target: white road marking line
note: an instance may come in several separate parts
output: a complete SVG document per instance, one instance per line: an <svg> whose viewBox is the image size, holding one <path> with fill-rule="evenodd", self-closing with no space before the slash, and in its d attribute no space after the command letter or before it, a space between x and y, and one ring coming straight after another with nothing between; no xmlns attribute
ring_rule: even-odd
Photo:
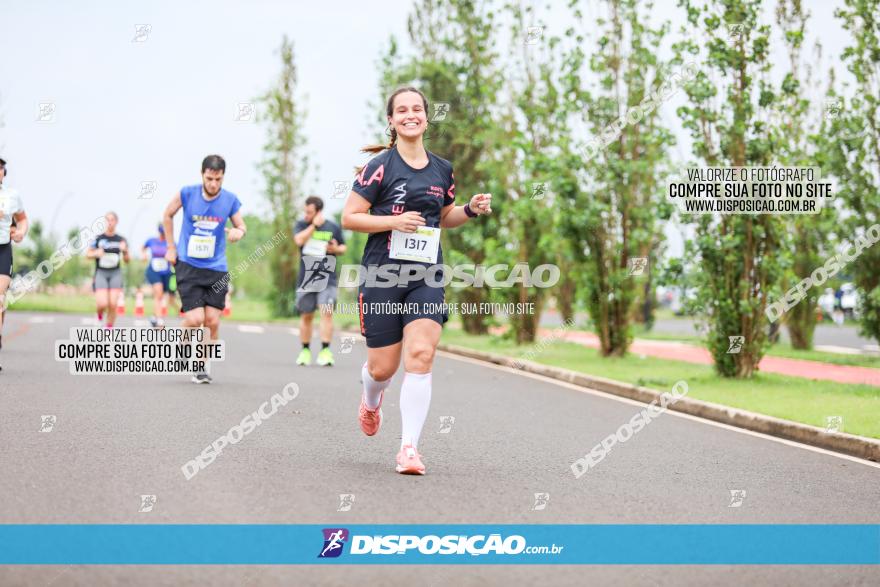
<svg viewBox="0 0 880 587"><path fill-rule="evenodd" d="M295 336L299 336L300 332L299 328L288 328L288 331L289 333L294 335Z"/></svg>
<svg viewBox="0 0 880 587"><path fill-rule="evenodd" d="M880 469L880 464L853 456L773 436L702 418L673 410L667 410L667 414L763 439L858 463ZM588 394L609 399L643 408L646 404L635 400L584 387L536 374L442 351L438 349L437 353L443 356L531 378Z"/></svg>
<svg viewBox="0 0 880 587"><path fill-rule="evenodd" d="M100 326L101 324L102 323L95 318L81 318L80 323L83 325L87 325Z"/></svg>
<svg viewBox="0 0 880 587"><path fill-rule="evenodd" d="M136 319L135 321L134 319L134 326L137 327L143 327L150 326L150 322L147 320L140 320Z"/></svg>
<svg viewBox="0 0 880 587"><path fill-rule="evenodd" d="M47 324L54 323L55 319L54 317L40 316L31 316L28 320L29 323L36 324Z"/></svg>
<svg viewBox="0 0 880 587"><path fill-rule="evenodd" d="M262 326L250 325L243 324L238 326L238 330L239 332L259 334L264 333L264 329Z"/></svg>
<svg viewBox="0 0 880 587"><path fill-rule="evenodd" d="M833 345L815 345L814 350L838 354L855 355L860 355L864 353L861 350L856 348L839 346Z"/></svg>

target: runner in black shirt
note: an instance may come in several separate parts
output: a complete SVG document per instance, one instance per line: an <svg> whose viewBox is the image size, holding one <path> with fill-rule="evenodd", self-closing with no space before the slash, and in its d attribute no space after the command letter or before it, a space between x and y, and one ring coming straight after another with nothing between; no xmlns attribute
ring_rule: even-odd
<svg viewBox="0 0 880 587"><path fill-rule="evenodd" d="M331 366L335 363L330 346L333 330L333 308L336 302L338 281L335 270L329 268L330 257L344 254L347 248L341 228L323 214L323 200L317 196L309 196L304 203L304 219L297 221L293 229L294 239L301 252L297 284L296 304L301 314L300 334L303 347L296 361L297 365L308 365L311 361L311 342L313 318L316 308L320 309L320 334L322 348L317 357L317 365ZM308 257L309 269L307 272L305 262Z"/></svg>
<svg viewBox="0 0 880 587"><path fill-rule="evenodd" d="M385 107L391 135L390 144L367 147L363 151L379 154L360 170L343 211L342 222L344 228L370 234L362 257L367 281L359 289L361 333L367 338L368 360L361 370L364 386L359 413L360 426L366 435L374 436L381 424L381 405L384 392L397 369L403 353L405 375L401 391L402 440L397 459L397 471L406 474L424 474L425 468L416 447L430 405L432 365L442 326L448 317L442 306L444 301L442 255L439 245L440 230L457 227L476 215L491 213L491 194L477 194L465 206L454 206L455 186L451 163L425 150L423 137L427 124L427 99L419 90L409 87L396 90ZM383 277L371 279L371 270L379 269Z"/></svg>
<svg viewBox="0 0 880 587"><path fill-rule="evenodd" d="M95 293L96 307L99 322L103 321L105 311L107 316L106 323L106 328L113 328L116 318L118 300L119 296L124 296L124 286L122 270L122 262L130 262L130 257L126 239L116 233L116 227L118 223L118 217L115 212L107 212L106 217L107 230L91 242L87 251L87 258L95 260L95 274L93 280L93 288Z"/></svg>

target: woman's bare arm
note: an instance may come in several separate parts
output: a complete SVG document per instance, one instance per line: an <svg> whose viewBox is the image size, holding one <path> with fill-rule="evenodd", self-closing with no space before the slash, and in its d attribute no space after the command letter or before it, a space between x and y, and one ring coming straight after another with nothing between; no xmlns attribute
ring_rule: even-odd
<svg viewBox="0 0 880 587"><path fill-rule="evenodd" d="M349 196L342 213L342 227L353 231L367 233L378 233L393 230L399 230L403 232L415 232L419 226L425 225L425 219L417 212L411 211L398 215L376 215L368 214L372 203L353 190Z"/></svg>

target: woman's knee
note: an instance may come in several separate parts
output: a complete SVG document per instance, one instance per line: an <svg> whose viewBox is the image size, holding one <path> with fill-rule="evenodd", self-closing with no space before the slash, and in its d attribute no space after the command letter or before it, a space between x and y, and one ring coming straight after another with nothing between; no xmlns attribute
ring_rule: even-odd
<svg viewBox="0 0 880 587"><path fill-rule="evenodd" d="M428 341L415 340L408 343L405 347L405 361L408 371L419 372L427 372L431 370L431 366L435 355L435 347Z"/></svg>
<svg viewBox="0 0 880 587"><path fill-rule="evenodd" d="M367 364L367 368L371 378L376 381L386 381L392 378L398 369L400 362L400 352L399 347L395 350L387 350L383 353L369 353Z"/></svg>
<svg viewBox="0 0 880 587"><path fill-rule="evenodd" d="M368 371L372 379L376 381L386 381L392 378L397 370L398 366L388 361L383 361L379 362L368 362Z"/></svg>

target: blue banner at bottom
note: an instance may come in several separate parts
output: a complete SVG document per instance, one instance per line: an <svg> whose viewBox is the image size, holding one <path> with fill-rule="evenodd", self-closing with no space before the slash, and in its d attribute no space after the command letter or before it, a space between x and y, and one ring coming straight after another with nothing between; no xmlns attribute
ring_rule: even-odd
<svg viewBox="0 0 880 587"><path fill-rule="evenodd" d="M177 525L155 524L117 525L0 525L0 564L472 564L746 564L755 565L778 564L880 564L880 525L407 525Z"/></svg>

